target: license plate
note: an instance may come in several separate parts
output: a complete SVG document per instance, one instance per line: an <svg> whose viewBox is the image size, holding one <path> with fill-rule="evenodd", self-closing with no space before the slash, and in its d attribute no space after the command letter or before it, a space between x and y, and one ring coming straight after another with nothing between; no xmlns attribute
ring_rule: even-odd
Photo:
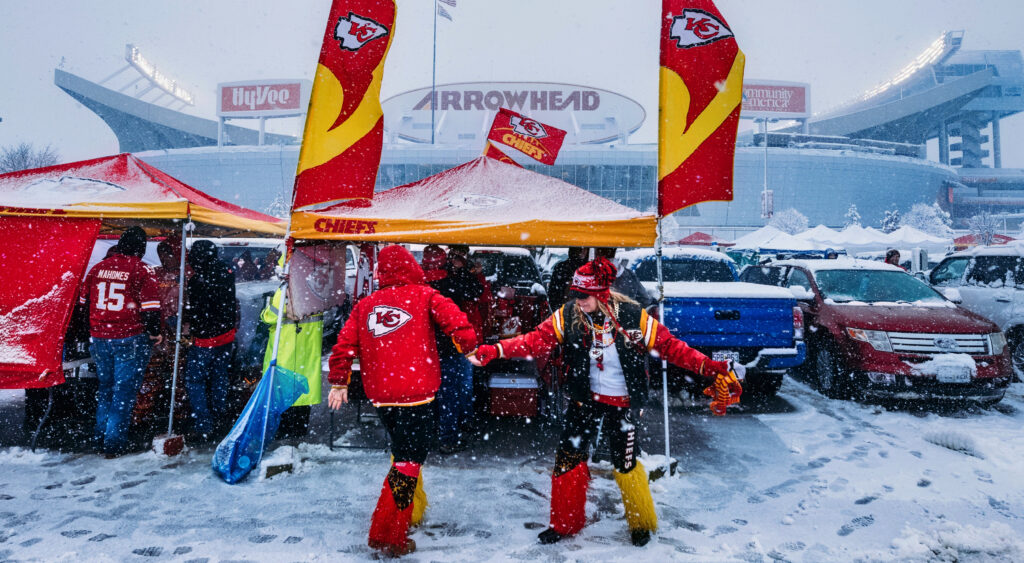
<svg viewBox="0 0 1024 563"><path fill-rule="evenodd" d="M719 350L712 352L712 360L717 361L731 360L739 364L739 352L730 350Z"/></svg>
<svg viewBox="0 0 1024 563"><path fill-rule="evenodd" d="M969 383L971 380L971 372L969 369L958 367L951 367L943 369L939 369L936 375L937 381L941 383Z"/></svg>

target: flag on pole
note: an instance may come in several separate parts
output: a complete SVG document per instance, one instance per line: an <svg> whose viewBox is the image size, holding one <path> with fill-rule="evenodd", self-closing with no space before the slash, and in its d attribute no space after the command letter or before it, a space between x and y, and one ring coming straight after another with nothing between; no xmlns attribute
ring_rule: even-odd
<svg viewBox="0 0 1024 563"><path fill-rule="evenodd" d="M457 0L438 0L438 1L447 5L451 7L456 7L457 5Z"/></svg>
<svg viewBox="0 0 1024 563"><path fill-rule="evenodd" d="M745 59L730 28L712 0L664 0L661 20L658 183L658 215L666 216L682 208L704 201L732 201L733 167L736 136L742 99L742 84Z"/></svg>
<svg viewBox="0 0 1024 563"><path fill-rule="evenodd" d="M353 199L372 198L383 140L383 115L379 98L385 59L393 37L396 9L394 0L334 0L330 10L314 80L300 153L292 205L292 211Z"/></svg>
<svg viewBox="0 0 1024 563"><path fill-rule="evenodd" d="M566 135L566 131L544 124L505 108L500 108L495 117L488 135L488 139L514 148L535 159L545 164L553 165Z"/></svg>
<svg viewBox="0 0 1024 563"><path fill-rule="evenodd" d="M498 148L493 145L494 144L487 140L485 147L484 156L518 167L522 168L522 166Z"/></svg>
<svg viewBox="0 0 1024 563"><path fill-rule="evenodd" d="M451 15L442 5L437 5L437 9L438 15L450 21L454 21Z"/></svg>

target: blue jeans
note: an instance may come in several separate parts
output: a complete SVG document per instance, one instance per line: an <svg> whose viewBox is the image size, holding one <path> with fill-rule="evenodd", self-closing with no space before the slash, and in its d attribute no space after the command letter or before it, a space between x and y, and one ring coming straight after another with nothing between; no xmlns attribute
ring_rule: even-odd
<svg viewBox="0 0 1024 563"><path fill-rule="evenodd" d="M450 355L441 355L440 359L441 375L441 383L437 398L438 405L439 427L438 433L441 444L452 444L461 438L461 426L471 419L473 413L472 394L472 366L463 355L457 353Z"/></svg>
<svg viewBox="0 0 1024 563"><path fill-rule="evenodd" d="M152 346L148 334L143 334L121 339L91 338L91 352L95 362L98 380L96 422L94 437L97 445L104 453L111 454L124 453L128 444L127 435L130 419L150 356Z"/></svg>
<svg viewBox="0 0 1024 563"><path fill-rule="evenodd" d="M193 422L192 432L203 438L211 438L214 432L216 421L225 414L228 386L228 369L233 343L229 343L221 346L210 348L194 346L190 347L187 356L185 375L185 381Z"/></svg>

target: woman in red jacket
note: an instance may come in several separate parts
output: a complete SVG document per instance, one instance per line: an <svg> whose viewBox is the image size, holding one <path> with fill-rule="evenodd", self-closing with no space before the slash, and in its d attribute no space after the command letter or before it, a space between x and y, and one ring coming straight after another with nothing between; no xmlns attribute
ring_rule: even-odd
<svg viewBox="0 0 1024 563"><path fill-rule="evenodd" d="M718 397L712 405L716 414L723 414L730 392L737 400L741 390L737 381L730 373L733 367L730 361L715 362L672 336L668 330L633 301L609 289L617 274L616 266L600 257L577 268L572 281L569 300L533 332L491 345L480 346L469 360L480 367L497 358L514 357L544 357L560 344L569 370L566 386L570 402L556 458L552 482L550 527L539 535L540 543L553 543L580 531L585 523L586 492L590 476L586 463L589 447L601 421L612 452L615 481L620 487L632 541L636 546L646 545L657 526L657 519L649 489L647 472L637 458L638 449L635 423L646 399L648 388L646 356L654 351L672 363L700 375L716 377L716 388L725 388L726 398Z"/></svg>
<svg viewBox="0 0 1024 563"><path fill-rule="evenodd" d="M459 351L473 350L477 337L466 316L454 302L426 284L423 271L408 250L399 246L388 246L380 251L375 275L380 289L357 302L341 331L329 361L329 380L332 385L328 398L330 408L337 409L348 400L347 389L353 360L358 357L365 394L374 405L390 439L393 461L371 521L368 544L390 556L403 555L415 550L415 543L407 537L410 522L420 517L425 504L425 495L420 497L421 469L434 438L436 423L433 401L440 385L439 359L435 339L435 327L453 340Z"/></svg>

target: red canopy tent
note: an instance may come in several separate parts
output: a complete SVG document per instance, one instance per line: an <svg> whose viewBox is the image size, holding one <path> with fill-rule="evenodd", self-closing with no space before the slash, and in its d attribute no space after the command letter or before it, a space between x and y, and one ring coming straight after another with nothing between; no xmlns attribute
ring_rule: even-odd
<svg viewBox="0 0 1024 563"><path fill-rule="evenodd" d="M958 251L966 249L981 244L978 236L974 234L969 234L954 238L954 249ZM1016 240L1012 237L994 233L992 243L994 245L1004 245L1011 241Z"/></svg>
<svg viewBox="0 0 1024 563"><path fill-rule="evenodd" d="M229 236L247 231L283 236L286 228L281 220L213 198L127 153L90 160L0 175L0 230L5 244L0 245L0 317L0 388L20 389L48 387L63 383L62 348L75 297L85 271L87 261L99 233L117 234L131 224L145 227L151 234L181 230L188 219L195 221L195 234L206 236Z"/></svg>
<svg viewBox="0 0 1024 563"><path fill-rule="evenodd" d="M732 246L736 243L724 240L709 234L697 231L675 242L666 244L693 246L711 246L713 243L723 247Z"/></svg>

